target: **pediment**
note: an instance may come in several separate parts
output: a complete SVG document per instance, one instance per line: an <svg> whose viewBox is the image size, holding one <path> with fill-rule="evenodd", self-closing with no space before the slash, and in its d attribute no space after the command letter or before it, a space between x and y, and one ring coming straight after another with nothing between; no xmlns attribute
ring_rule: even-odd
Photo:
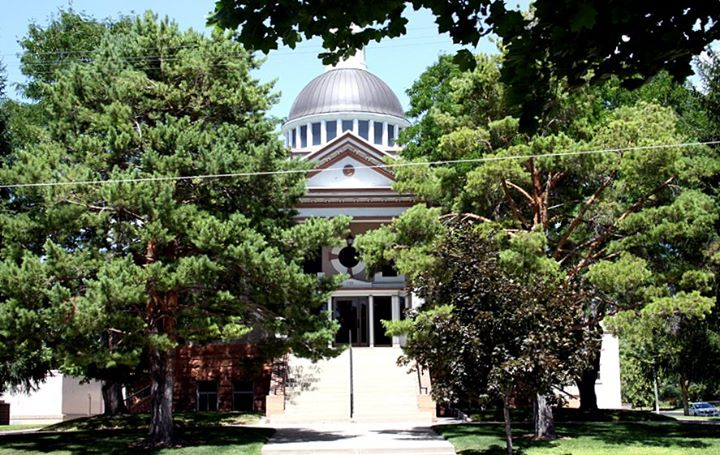
<svg viewBox="0 0 720 455"><path fill-rule="evenodd" d="M315 169L308 173L307 182L307 188L390 188L394 182L394 175L391 171L384 167L386 158L390 155L373 147L351 134L347 133L320 150L310 155L306 159L316 161Z"/></svg>

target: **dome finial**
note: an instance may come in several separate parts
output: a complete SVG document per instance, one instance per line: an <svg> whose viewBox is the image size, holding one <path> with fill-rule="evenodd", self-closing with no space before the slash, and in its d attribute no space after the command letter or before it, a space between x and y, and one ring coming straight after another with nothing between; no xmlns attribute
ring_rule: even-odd
<svg viewBox="0 0 720 455"><path fill-rule="evenodd" d="M333 65L325 65L325 71L340 68L346 68L367 70L367 67L365 59L365 48L364 46L360 49L356 50L356 52L350 56L342 59ZM361 28L354 24L352 24L350 28L353 34L361 31Z"/></svg>
<svg viewBox="0 0 720 455"><path fill-rule="evenodd" d="M367 66L365 60L365 48L357 50L351 57L344 58L334 65L325 65L325 71L341 68L346 68L367 70Z"/></svg>

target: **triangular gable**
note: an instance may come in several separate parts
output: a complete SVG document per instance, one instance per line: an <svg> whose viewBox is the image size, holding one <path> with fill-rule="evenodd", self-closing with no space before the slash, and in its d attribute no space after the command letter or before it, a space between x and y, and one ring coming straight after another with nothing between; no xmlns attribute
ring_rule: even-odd
<svg viewBox="0 0 720 455"><path fill-rule="evenodd" d="M303 157L304 160L322 162L338 152L351 146L361 150L370 157L372 157L381 162L386 158L393 156L388 153L375 147L367 141L361 138L350 131L347 131L335 138L319 149Z"/></svg>
<svg viewBox="0 0 720 455"><path fill-rule="evenodd" d="M308 189L317 188L389 188L393 185L395 178L393 173L385 167L385 158L392 156L387 153L381 151L350 132L346 132L327 146L309 155L304 159L312 159L317 162L315 168L307 174L307 185Z"/></svg>
<svg viewBox="0 0 720 455"><path fill-rule="evenodd" d="M347 150L340 153L316 168L308 174L306 185L311 190L315 188L390 188L394 182L394 176L385 169L372 167L384 164L375 160L370 160L366 157L351 150Z"/></svg>

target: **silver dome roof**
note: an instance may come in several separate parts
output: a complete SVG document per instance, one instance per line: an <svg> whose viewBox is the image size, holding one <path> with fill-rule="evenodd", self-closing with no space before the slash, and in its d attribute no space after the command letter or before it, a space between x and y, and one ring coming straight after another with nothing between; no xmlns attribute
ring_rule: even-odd
<svg viewBox="0 0 720 455"><path fill-rule="evenodd" d="M295 100L290 110L288 121L311 115L338 112L361 112L383 114L404 118L404 112L396 95L380 78L363 69L351 68L337 68L328 71L314 79L304 87Z"/></svg>

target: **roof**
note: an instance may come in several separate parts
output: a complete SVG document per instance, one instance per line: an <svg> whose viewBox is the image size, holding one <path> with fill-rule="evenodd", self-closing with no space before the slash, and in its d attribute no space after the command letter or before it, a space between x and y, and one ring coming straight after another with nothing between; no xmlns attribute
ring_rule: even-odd
<svg viewBox="0 0 720 455"><path fill-rule="evenodd" d="M339 112L357 112L383 114L404 118L404 112L397 97L385 82L368 71L357 68L337 68L328 71L314 79L304 87L295 100L290 110L288 121L311 115Z"/></svg>

